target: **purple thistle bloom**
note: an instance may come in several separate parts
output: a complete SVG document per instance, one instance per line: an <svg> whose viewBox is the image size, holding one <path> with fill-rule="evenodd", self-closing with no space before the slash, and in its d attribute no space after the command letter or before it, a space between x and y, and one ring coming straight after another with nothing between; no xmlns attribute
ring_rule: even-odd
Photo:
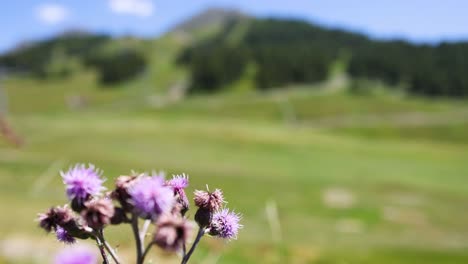
<svg viewBox="0 0 468 264"><path fill-rule="evenodd" d="M143 218L148 219L156 220L158 216L164 213L169 213L173 208L175 201L172 187L165 186L164 178L157 176L150 177L148 176L141 176L129 189L129 194L131 197L130 201L134 208L136 213Z"/></svg>
<svg viewBox="0 0 468 264"><path fill-rule="evenodd" d="M173 178L165 183L169 186L173 188L173 191L176 198L176 202L180 205L180 212L183 216L188 211L189 207L189 202L184 190L189 184L188 175L183 174L181 175L174 175Z"/></svg>
<svg viewBox="0 0 468 264"><path fill-rule="evenodd" d="M220 211L216 212L213 216L210 226L210 234L221 238L228 239L237 239L238 230L243 227L239 223L241 216L233 212L228 209L223 209Z"/></svg>
<svg viewBox="0 0 468 264"><path fill-rule="evenodd" d="M67 248L63 250L58 254L56 255L54 264L96 264L98 263L97 258L93 251L87 248L79 247L73 247L71 248Z"/></svg>
<svg viewBox="0 0 468 264"><path fill-rule="evenodd" d="M167 182L167 185L171 186L177 194L180 190L182 190L188 187L189 183L189 180L188 175L183 174L181 175L174 175L172 179Z"/></svg>
<svg viewBox="0 0 468 264"><path fill-rule="evenodd" d="M56 229L55 233L56 233L57 240L66 244L72 244L76 242L76 239L69 234L65 229L60 226L57 226Z"/></svg>
<svg viewBox="0 0 468 264"><path fill-rule="evenodd" d="M66 185L67 195L70 200L76 199L81 202L87 199L91 195L97 195L105 189L102 185L104 180L100 177L102 173L91 164L90 164L88 168L83 164L76 164L75 166L70 168L67 172L60 172L63 179L64 184Z"/></svg>

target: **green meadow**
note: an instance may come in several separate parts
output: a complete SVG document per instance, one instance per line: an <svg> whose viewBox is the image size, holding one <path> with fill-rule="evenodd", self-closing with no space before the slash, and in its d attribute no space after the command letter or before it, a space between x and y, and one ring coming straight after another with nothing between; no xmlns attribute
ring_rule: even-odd
<svg viewBox="0 0 468 264"><path fill-rule="evenodd" d="M25 141L24 147L16 149L4 141L0 141L0 203L2 215L0 219L0 263L46 263L61 245L37 227L35 215L52 205L67 202L58 172L77 162L93 163L104 170L108 188L112 188L114 177L134 171L165 170L168 174L185 172L190 175L190 190L206 188L222 188L231 208L243 215L243 228L237 240L226 243L213 238L203 238L201 249L194 254L195 263L454 263L468 263L468 103L464 101L423 99L396 94L354 95L343 89L328 89L326 85L296 87L265 93L247 92L189 97L183 101L168 102L157 97L165 92L148 86L145 78L123 85L118 89L108 89L96 86L93 73L83 73L64 81L37 81L13 78L5 82L10 112L9 121ZM110 227L107 233L109 240L130 263L133 258L130 229ZM67 98L76 94L86 98L84 105L75 109L67 106ZM155 251L151 264L161 260L176 264L176 257ZM155 73L173 72L162 65L152 67Z"/></svg>

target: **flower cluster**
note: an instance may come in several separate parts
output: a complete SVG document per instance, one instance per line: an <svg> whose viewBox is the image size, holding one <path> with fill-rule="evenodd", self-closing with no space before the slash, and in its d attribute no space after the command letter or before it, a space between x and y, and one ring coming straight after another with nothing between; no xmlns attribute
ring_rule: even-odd
<svg viewBox="0 0 468 264"><path fill-rule="evenodd" d="M196 190L194 200L196 206L199 207L194 217L200 228L206 228L205 232L207 232L211 235L226 239L236 239L238 231L243 226L238 223L242 217L238 214L224 207L225 200L222 191L218 189L212 192Z"/></svg>
<svg viewBox="0 0 468 264"><path fill-rule="evenodd" d="M221 190L215 188L214 192L197 190L194 194L194 203L198 208L193 218L200 228L190 250L186 251L186 246L193 232L193 225L186 216L191 206L186 194L186 189L189 185L189 178L186 174L175 175L169 180L165 179L164 173L134 173L117 177L114 189L106 193L103 185L105 181L100 170L91 165L77 164L65 172L60 172L66 187L66 195L69 201L68 205L53 207L38 216L39 226L49 233L55 233L57 240L66 244L73 244L78 239L90 239L95 241L99 248L104 263L109 263L109 255L116 263L120 263L118 256L106 240L104 236L104 229L109 225L129 225L133 231L136 244L136 264L143 263L146 256L152 245L156 245L165 251L178 252L182 255L182 264L187 262L202 237L206 234L229 240L237 238L238 231L243 226L239 224L241 216L225 208L224 196ZM69 263L66 251L59 257L57 263ZM153 230L151 239L146 246L144 241L151 226ZM78 262L81 263L93 263L94 259L88 256L91 262ZM140 226L139 219L143 220L144 224Z"/></svg>

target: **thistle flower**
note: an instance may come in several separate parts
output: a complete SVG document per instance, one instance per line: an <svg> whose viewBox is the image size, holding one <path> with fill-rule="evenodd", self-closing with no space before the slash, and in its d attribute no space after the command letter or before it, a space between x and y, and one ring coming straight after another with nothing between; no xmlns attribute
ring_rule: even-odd
<svg viewBox="0 0 468 264"><path fill-rule="evenodd" d="M73 220L73 214L71 210L69 209L67 205L66 205L62 207L53 207L49 209L46 213L42 213L38 215L39 226L44 229L48 233L52 231L52 229L56 229L57 225L64 225L68 222L72 220Z"/></svg>
<svg viewBox="0 0 468 264"><path fill-rule="evenodd" d="M102 199L92 200L85 203L85 209L82 210L81 215L83 219L84 219L88 226L94 229L100 229L106 225L111 223L111 219L114 215L115 209L114 211L114 206L111 200L106 198L100 198Z"/></svg>
<svg viewBox="0 0 468 264"><path fill-rule="evenodd" d="M183 246L189 238L191 231L192 227L185 219L169 214L160 217L156 224L158 228L153 239L154 243L163 249L169 251L177 251L181 250Z"/></svg>
<svg viewBox="0 0 468 264"><path fill-rule="evenodd" d="M180 212L182 216L188 211L189 207L189 202L184 190L188 185L189 183L188 178L189 177L184 174L180 175L175 175L171 180L167 181L167 185L173 188L174 194L176 198L176 202L180 205Z"/></svg>
<svg viewBox="0 0 468 264"><path fill-rule="evenodd" d="M66 205L62 207L53 207L49 209L46 213L42 213L38 215L39 226L49 233L53 230L55 231L57 236L60 241L62 237L66 241L64 230L69 237L84 239L90 238L90 233L86 230L83 224L81 223L80 218L76 218L74 214L69 207Z"/></svg>
<svg viewBox="0 0 468 264"><path fill-rule="evenodd" d="M221 190L216 188L213 192L197 190L194 193L195 197L194 198L195 205L200 208L206 209L212 212L217 211L223 206L224 200L223 194Z"/></svg>
<svg viewBox="0 0 468 264"><path fill-rule="evenodd" d="M63 250L56 255L54 263L57 264L96 264L98 263L97 258L93 251L87 248L82 247L78 247L74 246L76 247L67 248Z"/></svg>
<svg viewBox="0 0 468 264"><path fill-rule="evenodd" d="M199 226L205 228L210 224L212 219L213 213L221 208L224 202L222 191L219 189L215 189L215 191L213 192L197 190L194 193L194 201L196 206L199 207L194 217Z"/></svg>
<svg viewBox="0 0 468 264"><path fill-rule="evenodd" d="M189 180L188 175L185 175L184 173L181 175L174 175L172 179L168 181L167 180L167 185L171 186L174 190L175 191L183 190L183 189L187 188L189 184Z"/></svg>
<svg viewBox="0 0 468 264"><path fill-rule="evenodd" d="M70 168L67 172L60 172L63 179L63 181L66 186L66 192L68 197L71 201L81 205L91 196L97 195L105 189L102 185L104 181L101 177L102 172L97 169L91 164L87 167L83 164L76 164L75 166Z"/></svg>
<svg viewBox="0 0 468 264"><path fill-rule="evenodd" d="M72 244L76 242L76 239L68 233L69 232L60 226L57 226L55 232L57 240L66 244Z"/></svg>
<svg viewBox="0 0 468 264"><path fill-rule="evenodd" d="M217 236L224 239L237 239L238 230L243 227L239 223L241 216L233 212L228 209L223 209L213 214L211 223L209 231L210 235Z"/></svg>
<svg viewBox="0 0 468 264"><path fill-rule="evenodd" d="M136 213L142 218L156 220L159 215L170 212L175 202L172 188L164 185L164 178L157 176L142 176L129 188L128 192L131 197L130 202L133 206Z"/></svg>

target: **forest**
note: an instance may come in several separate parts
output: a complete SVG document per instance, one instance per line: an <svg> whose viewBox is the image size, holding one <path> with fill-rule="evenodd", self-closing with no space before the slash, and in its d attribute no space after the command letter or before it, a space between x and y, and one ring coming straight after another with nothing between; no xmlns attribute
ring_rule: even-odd
<svg viewBox="0 0 468 264"><path fill-rule="evenodd" d="M146 61L143 55L136 48L120 47L113 47L114 40L108 35L74 31L71 31L52 38L20 46L4 55L0 57L0 68L6 68L9 72L25 74L34 78L45 79L62 78L67 77L81 68L91 68L96 70L98 74L100 82L104 84L112 84L131 79L145 69Z"/></svg>
<svg viewBox="0 0 468 264"><path fill-rule="evenodd" d="M272 19L252 19L248 21L242 20L231 20L220 33L188 47L180 56L178 62L189 67L192 75L192 91L210 91L222 89L228 84L240 78L245 72L249 65L253 65L255 69L255 84L258 89L278 88L288 84L309 83L324 81L329 77L330 69L337 61L345 63L347 74L356 79L366 79L383 81L391 87L404 87L409 93L430 96L464 97L468 95L468 43L415 44L402 40L385 41L372 39L364 35L336 29L329 29L298 20Z"/></svg>

